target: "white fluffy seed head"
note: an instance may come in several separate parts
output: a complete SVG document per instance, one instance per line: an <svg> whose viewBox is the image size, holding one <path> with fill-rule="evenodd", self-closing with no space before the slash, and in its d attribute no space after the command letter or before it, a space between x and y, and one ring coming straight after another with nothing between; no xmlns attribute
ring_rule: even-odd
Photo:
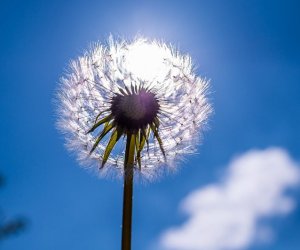
<svg viewBox="0 0 300 250"><path fill-rule="evenodd" d="M159 123L159 134L162 141L165 153L165 158L159 147L159 142L150 134L149 143L141 153L142 168L135 168L143 177L150 179L167 170L175 170L178 162L186 154L194 153L197 147L201 133L212 110L206 96L208 82L195 74L190 57L186 55L182 55L172 47L154 40L152 41L142 38L130 42L123 40L115 42L111 37L107 46L97 44L82 56L71 62L69 72L61 79L61 83L57 92L58 106L58 127L66 135L66 143L69 149L77 154L79 161L85 166L95 166L98 170L111 132L100 142L92 154L89 154L99 134L100 128L91 133L87 133L97 120L110 114L113 97L127 93L133 94L138 89L147 89L154 95L159 105L157 116ZM103 175L111 174L119 176L123 175L124 168L125 140L121 138L111 153L105 166L99 173ZM121 108L125 114L134 119L139 119L146 113L145 108L137 97L131 98L122 98L122 104Z"/></svg>

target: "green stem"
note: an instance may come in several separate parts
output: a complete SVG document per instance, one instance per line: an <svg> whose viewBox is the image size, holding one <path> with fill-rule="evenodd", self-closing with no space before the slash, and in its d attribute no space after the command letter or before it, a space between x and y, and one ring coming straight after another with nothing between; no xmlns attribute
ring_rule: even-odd
<svg viewBox="0 0 300 250"><path fill-rule="evenodd" d="M131 250L131 231L132 225L132 207L133 185L133 167L134 163L135 145L135 137L132 133L128 133L127 136L124 165L124 181L123 204L123 209L122 232L122 250Z"/></svg>

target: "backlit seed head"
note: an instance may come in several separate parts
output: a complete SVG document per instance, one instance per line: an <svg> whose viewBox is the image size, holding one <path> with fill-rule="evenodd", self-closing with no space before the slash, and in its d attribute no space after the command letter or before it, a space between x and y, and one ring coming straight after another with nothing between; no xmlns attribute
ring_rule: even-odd
<svg viewBox="0 0 300 250"><path fill-rule="evenodd" d="M68 148L77 153L78 158L83 165L96 166L100 173L106 175L110 173L122 176L124 172L125 140L128 135L133 135L135 148L133 166L137 173L141 173L143 177L150 179L167 170L175 170L178 162L184 155L194 153L199 142L199 137L211 111L211 107L207 101L206 93L208 82L196 75L192 67L191 58L187 55L182 55L172 47L165 44L140 38L130 42L124 40L114 41L111 37L107 46L96 44L82 56L71 62L69 72L62 78L60 86L57 92L58 108L58 126L65 135Z"/></svg>

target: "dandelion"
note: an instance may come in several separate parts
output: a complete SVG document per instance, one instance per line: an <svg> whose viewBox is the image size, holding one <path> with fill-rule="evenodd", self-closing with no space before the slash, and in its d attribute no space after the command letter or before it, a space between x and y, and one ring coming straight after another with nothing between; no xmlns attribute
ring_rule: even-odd
<svg viewBox="0 0 300 250"><path fill-rule="evenodd" d="M59 113L58 127L66 136L67 145L70 150L77 153L78 159L84 166L95 166L100 175L110 175L124 177L124 189L122 249L130 249L131 227L132 194L133 176L141 176L146 179L150 180L164 172L176 169L179 161L184 155L194 153L199 142L200 134L212 109L207 101L206 92L209 83L195 74L191 59L188 55L182 55L172 47L163 43L140 38L130 42L124 40L114 41L111 37L107 46L96 44L82 56L71 62L69 72L63 77L58 91Z"/></svg>

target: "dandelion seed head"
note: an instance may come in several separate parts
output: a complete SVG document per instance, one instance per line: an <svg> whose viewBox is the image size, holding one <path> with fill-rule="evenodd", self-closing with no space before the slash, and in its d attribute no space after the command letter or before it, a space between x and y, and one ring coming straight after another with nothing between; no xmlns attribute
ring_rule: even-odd
<svg viewBox="0 0 300 250"><path fill-rule="evenodd" d="M110 38L107 45L96 44L81 56L70 63L69 71L62 79L57 93L58 107L58 127L65 134L67 147L76 154L83 166L93 166L101 175L113 175L122 176L124 172L125 144L126 135L131 134L135 136L135 147L134 166L135 172L148 179L152 179L159 174L170 171L175 170L178 163L184 156L195 152L203 129L212 110L207 100L207 94L208 82L195 74L191 59L188 55L183 55L171 46L157 41L140 38L130 41L120 40L116 41Z"/></svg>

